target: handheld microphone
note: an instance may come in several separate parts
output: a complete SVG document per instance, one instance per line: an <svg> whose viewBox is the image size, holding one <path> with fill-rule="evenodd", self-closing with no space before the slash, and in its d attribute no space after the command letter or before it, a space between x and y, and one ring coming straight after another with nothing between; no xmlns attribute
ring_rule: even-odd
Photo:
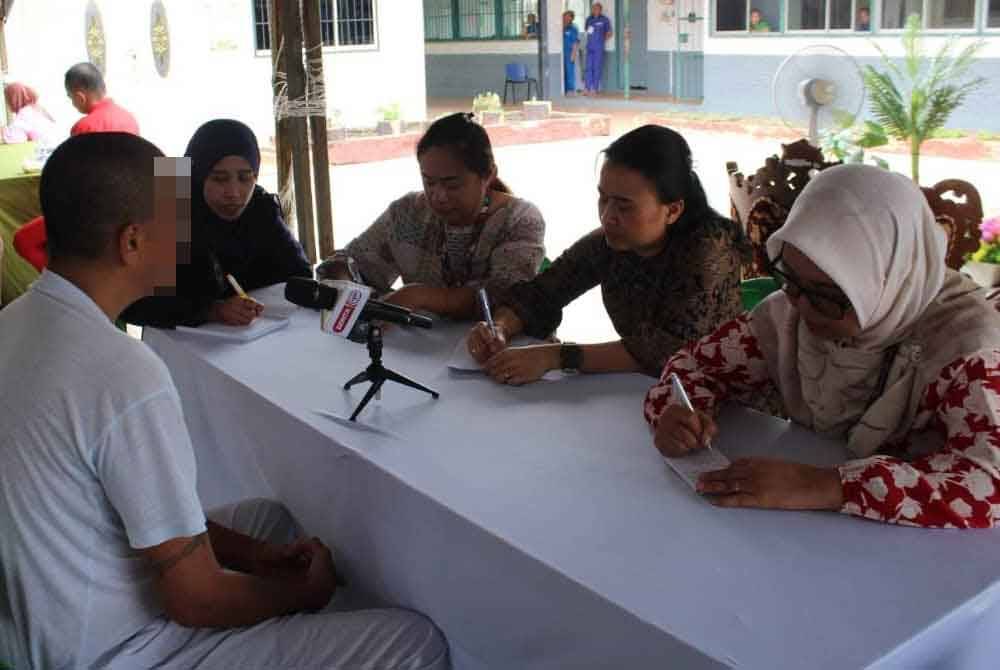
<svg viewBox="0 0 1000 670"><path fill-rule="evenodd" d="M285 289L285 298L295 304L313 309L332 310L336 307L340 293L337 287L306 278L294 277L287 281ZM362 320L378 320L408 326L413 326L428 329L432 328L433 322L431 318L414 312L407 308L376 300L365 300L358 318ZM339 282L349 287L351 282Z"/></svg>

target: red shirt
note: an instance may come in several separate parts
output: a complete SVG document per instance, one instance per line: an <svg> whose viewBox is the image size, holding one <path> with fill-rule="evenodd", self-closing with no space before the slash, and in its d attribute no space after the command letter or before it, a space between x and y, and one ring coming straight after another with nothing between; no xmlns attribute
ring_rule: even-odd
<svg viewBox="0 0 1000 670"><path fill-rule="evenodd" d="M95 104L91 112L77 122L70 131L71 136L89 133L106 132L124 132L139 135L139 127L137 121L131 113L116 104L109 98L105 98Z"/></svg>

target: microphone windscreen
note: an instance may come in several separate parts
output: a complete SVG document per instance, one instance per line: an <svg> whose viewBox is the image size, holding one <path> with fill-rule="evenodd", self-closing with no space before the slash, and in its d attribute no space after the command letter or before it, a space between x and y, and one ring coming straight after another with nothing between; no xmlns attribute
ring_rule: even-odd
<svg viewBox="0 0 1000 670"><path fill-rule="evenodd" d="M287 281L285 289L285 298L294 304L314 309L332 309L337 299L337 289L307 278L293 277Z"/></svg>

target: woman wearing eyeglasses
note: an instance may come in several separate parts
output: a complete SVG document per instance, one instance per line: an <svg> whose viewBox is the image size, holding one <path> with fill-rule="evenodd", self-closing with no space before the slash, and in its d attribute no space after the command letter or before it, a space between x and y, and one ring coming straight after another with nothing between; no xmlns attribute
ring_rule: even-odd
<svg viewBox="0 0 1000 670"><path fill-rule="evenodd" d="M718 431L711 414L727 398L755 405L765 398L776 400L791 419L823 435L845 438L853 459L833 469L772 460L745 459L701 478L698 489L720 506L834 510L891 523L935 527L993 527L1000 517L1000 317L974 283L945 266L946 240L918 188L903 176L869 166L848 165L824 170L802 191L785 224L767 241L774 274L784 287L750 312L722 326L713 334L678 352L666 365L660 382L646 397L645 416L655 430L655 447L668 456L682 455L696 449ZM676 373L690 393L695 413L673 404L669 374Z"/></svg>

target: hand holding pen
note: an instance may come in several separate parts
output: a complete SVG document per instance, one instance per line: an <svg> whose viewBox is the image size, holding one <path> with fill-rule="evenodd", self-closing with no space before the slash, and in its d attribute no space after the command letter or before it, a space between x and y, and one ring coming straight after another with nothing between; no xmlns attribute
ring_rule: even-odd
<svg viewBox="0 0 1000 670"><path fill-rule="evenodd" d="M719 430L711 416L694 408L684 388L676 374L671 374L672 393L676 403L665 408L659 419L654 437L654 444L661 453L669 457L682 456L702 448L711 448L711 441Z"/></svg>
<svg viewBox="0 0 1000 670"><path fill-rule="evenodd" d="M483 320L472 329L467 339L467 345L470 355L480 364L484 363L497 353L507 347L506 337L497 326L493 318L488 296L485 289L480 288L477 294L477 301Z"/></svg>

